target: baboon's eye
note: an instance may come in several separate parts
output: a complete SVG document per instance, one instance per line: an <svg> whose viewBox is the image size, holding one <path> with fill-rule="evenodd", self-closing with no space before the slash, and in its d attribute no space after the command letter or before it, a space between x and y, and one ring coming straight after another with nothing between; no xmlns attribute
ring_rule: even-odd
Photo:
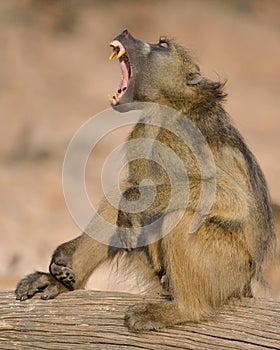
<svg viewBox="0 0 280 350"><path fill-rule="evenodd" d="M164 40L160 40L159 43L160 46L164 48L169 48L169 44L165 41Z"/></svg>

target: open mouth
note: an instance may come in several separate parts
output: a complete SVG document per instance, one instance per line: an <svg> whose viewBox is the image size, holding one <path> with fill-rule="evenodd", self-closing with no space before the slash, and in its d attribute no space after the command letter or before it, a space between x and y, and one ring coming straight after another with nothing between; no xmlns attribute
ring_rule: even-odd
<svg viewBox="0 0 280 350"><path fill-rule="evenodd" d="M121 81L118 88L117 92L112 96L114 97L108 96L110 101L112 105L117 105L122 97L126 91L128 86L131 74L131 68L128 55L127 54L126 50L122 44L117 40L115 40L110 43L111 48L113 46L113 50L109 58L110 60L114 58L116 55L119 60L121 69Z"/></svg>

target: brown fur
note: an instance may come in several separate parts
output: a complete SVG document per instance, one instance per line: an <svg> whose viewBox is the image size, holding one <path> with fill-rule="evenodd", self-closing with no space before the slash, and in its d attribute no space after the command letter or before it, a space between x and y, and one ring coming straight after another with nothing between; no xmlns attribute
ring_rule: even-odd
<svg viewBox="0 0 280 350"><path fill-rule="evenodd" d="M262 273L264 262L270 256L274 243L273 220L267 189L263 175L254 157L245 144L239 133L232 125L229 117L223 108L224 94L222 84L204 78L188 52L172 40L162 37L159 44L150 46L132 37L126 30L116 38L126 49L130 60L135 66L127 91L120 100L120 107L127 102L137 101L159 103L177 110L183 115L182 120L169 120L185 133L191 132L186 127L187 117L198 127L205 138L212 152L216 166L216 196L212 208L201 226L193 234L187 231L197 207L202 181L199 167L191 149L177 137L165 129L149 125L147 120L138 122L128 139L151 137L170 148L181 157L189 177L190 195L188 206L182 213L182 220L166 236L152 244L139 248L134 247L132 241L135 237L125 235L121 229L128 227L141 227L163 213L168 204L171 188L166 172L153 162L148 160L138 159L130 163L128 181L123 184L125 198L132 201L139 198L138 186L144 178L153 180L157 188L157 194L154 203L147 209L140 213L132 214L114 209L104 198L99 208L99 213L112 223L117 223L120 235L116 239L124 243L124 248L107 247L94 240L85 233L74 240L63 244L55 250L50 266L50 274L37 273L28 276L20 282L16 290L17 298L23 300L33 295L37 289L44 290L43 298L51 298L63 291L84 288L89 277L95 269L109 259L116 263L119 257L124 265L136 267L143 280L147 291L160 292L162 287L160 279L164 277L171 300L158 304L147 304L131 307L126 314L126 323L130 329L137 331L155 329L189 321L198 321L212 316L218 308L233 297L252 296L251 282L264 283ZM173 221L182 208L176 211L167 213L161 223L163 227ZM93 232L98 232L98 228L90 224L88 228ZM148 119L154 117L154 110L147 114ZM128 155L133 154L134 149L128 148ZM209 181L214 174L209 174Z"/></svg>

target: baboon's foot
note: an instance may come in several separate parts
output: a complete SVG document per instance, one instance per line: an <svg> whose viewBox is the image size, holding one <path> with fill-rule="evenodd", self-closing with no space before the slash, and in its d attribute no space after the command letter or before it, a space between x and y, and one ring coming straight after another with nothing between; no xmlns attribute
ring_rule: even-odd
<svg viewBox="0 0 280 350"><path fill-rule="evenodd" d="M70 291L54 278L51 274L42 272L36 272L31 274L30 274L25 277L19 282L15 291L16 299L22 301L32 297L39 292L43 292L41 299L50 299L54 298L59 294L63 292Z"/></svg>
<svg viewBox="0 0 280 350"><path fill-rule="evenodd" d="M129 308L126 314L125 319L125 323L130 330L136 332L148 331L153 330L157 331L165 327L171 326L175 324L182 323L183 319L177 309L172 302L165 302L161 303L149 303L145 304L135 305Z"/></svg>
<svg viewBox="0 0 280 350"><path fill-rule="evenodd" d="M71 268L71 267L66 266L67 262L63 259L59 257L58 258L54 257L53 256L49 269L52 276L56 278L59 282L63 283L68 289L73 290L74 288L73 286L75 282L75 277L74 273Z"/></svg>

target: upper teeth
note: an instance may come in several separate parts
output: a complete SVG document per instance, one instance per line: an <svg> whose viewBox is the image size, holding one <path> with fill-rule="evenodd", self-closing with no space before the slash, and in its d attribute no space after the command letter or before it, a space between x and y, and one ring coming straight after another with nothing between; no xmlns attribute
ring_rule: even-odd
<svg viewBox="0 0 280 350"><path fill-rule="evenodd" d="M119 58L125 54L127 52L125 51L127 50L123 49L119 51L117 55L117 58Z"/></svg>
<svg viewBox="0 0 280 350"><path fill-rule="evenodd" d="M116 58L121 58L126 52L125 48L122 45L119 41L115 40L111 42L110 45L111 46L113 47L113 52L110 54L109 59L110 60L116 56L118 57Z"/></svg>
<svg viewBox="0 0 280 350"><path fill-rule="evenodd" d="M114 48L114 51L110 54L109 59L110 60L116 56L117 54L117 52Z"/></svg>

